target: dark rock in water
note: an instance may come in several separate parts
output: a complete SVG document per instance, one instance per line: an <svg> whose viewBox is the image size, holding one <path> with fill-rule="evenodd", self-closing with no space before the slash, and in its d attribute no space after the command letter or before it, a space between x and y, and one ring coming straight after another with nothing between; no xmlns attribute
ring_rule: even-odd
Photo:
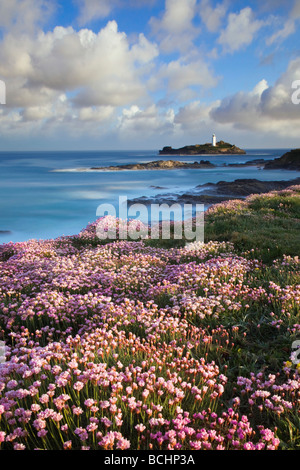
<svg viewBox="0 0 300 470"><path fill-rule="evenodd" d="M160 186L150 185L150 188L155 189L167 189L164 187Z"/></svg>
<svg viewBox="0 0 300 470"><path fill-rule="evenodd" d="M286 153L280 157L266 163L264 167L265 170L280 169L293 170L300 171L300 149L295 149L288 152Z"/></svg>
<svg viewBox="0 0 300 470"><path fill-rule="evenodd" d="M107 170L111 171L134 170L155 170L178 169L193 169L198 168L196 169L212 168L216 166L208 161L204 161L191 163L183 162L172 160L157 160L159 161L154 161L146 163L132 164L128 164L115 166L103 167L94 167L90 169L95 170Z"/></svg>
<svg viewBox="0 0 300 470"><path fill-rule="evenodd" d="M279 190L284 189L292 185L300 184L300 178L296 178L295 180L283 181L262 181L255 179L238 179L232 182L221 181L215 184L211 183L197 186L197 188L203 188L210 187L215 189L218 194L226 194L234 196L240 196L245 197L251 194L260 194L275 190Z"/></svg>
<svg viewBox="0 0 300 470"><path fill-rule="evenodd" d="M7 230L0 230L0 236L3 235L7 235L13 233L11 231Z"/></svg>
<svg viewBox="0 0 300 470"><path fill-rule="evenodd" d="M200 204L209 205L233 199L236 199L236 197L217 195L211 195L191 193L186 193L182 194L173 194L159 195L152 197L147 198L143 197L128 200L129 205L138 203L139 204L143 204L149 206L152 204L167 204L171 206L173 204Z"/></svg>
<svg viewBox="0 0 300 470"><path fill-rule="evenodd" d="M253 159L255 160L250 160L243 163L232 163L224 164L224 166L233 167L257 166L262 167L268 162L274 160L257 159Z"/></svg>

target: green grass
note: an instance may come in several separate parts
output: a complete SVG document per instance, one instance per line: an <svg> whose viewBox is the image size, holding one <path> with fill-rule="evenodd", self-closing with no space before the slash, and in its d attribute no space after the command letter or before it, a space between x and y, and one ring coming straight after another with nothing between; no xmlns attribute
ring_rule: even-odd
<svg viewBox="0 0 300 470"><path fill-rule="evenodd" d="M300 187L296 187L293 191L286 190L259 195L252 196L243 201L233 201L214 206L213 211L208 211L205 217L205 242L214 241L224 241L233 243L235 250L242 254L249 253L253 258L257 258L268 264L272 264L274 259L280 258L284 255L291 256L297 256L300 252ZM157 247L169 248L183 245L186 240L175 240L171 235L171 240L146 240L145 244Z"/></svg>
<svg viewBox="0 0 300 470"><path fill-rule="evenodd" d="M252 250L253 256L260 259L266 263L272 263L274 259L282 257L283 255L296 256L300 253L300 187L292 192L286 190L262 195L258 195L247 198L245 202L234 202L215 206L212 212L207 213L205 223L205 241L213 240L218 241L228 241L233 243L236 250L242 253Z"/></svg>

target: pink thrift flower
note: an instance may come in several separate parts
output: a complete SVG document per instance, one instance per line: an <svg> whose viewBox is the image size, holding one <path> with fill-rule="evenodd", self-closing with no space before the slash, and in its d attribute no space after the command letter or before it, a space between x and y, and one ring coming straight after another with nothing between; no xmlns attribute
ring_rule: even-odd
<svg viewBox="0 0 300 470"><path fill-rule="evenodd" d="M74 389L78 391L79 391L84 387L84 383L80 381L77 381L73 386Z"/></svg>
<svg viewBox="0 0 300 470"><path fill-rule="evenodd" d="M70 440L63 443L63 449L66 450L70 450L72 447L72 441Z"/></svg>
<svg viewBox="0 0 300 470"><path fill-rule="evenodd" d="M142 424L139 424L135 426L135 428L138 432L142 433L146 428L146 426Z"/></svg>

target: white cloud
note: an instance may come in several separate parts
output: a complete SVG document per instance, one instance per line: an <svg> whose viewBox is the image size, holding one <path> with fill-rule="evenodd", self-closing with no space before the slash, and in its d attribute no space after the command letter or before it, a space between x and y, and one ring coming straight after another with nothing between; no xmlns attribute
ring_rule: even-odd
<svg viewBox="0 0 300 470"><path fill-rule="evenodd" d="M253 12L250 7L246 7L238 13L230 13L228 17L228 23L226 29L222 30L218 42L223 47L223 51L232 53L245 47L252 43L253 40L256 33L261 29L264 24L263 20L255 20Z"/></svg>
<svg viewBox="0 0 300 470"><path fill-rule="evenodd" d="M292 8L288 13L288 18L283 22L283 18L280 18L280 23L284 22L283 23L283 27L275 32L273 35L267 38L266 42L268 46L272 45L277 42L282 42L290 36L296 32L297 22L300 18L300 0L295 0Z"/></svg>
<svg viewBox="0 0 300 470"><path fill-rule="evenodd" d="M99 106L97 107L88 107L80 108L79 111L78 118L81 122L82 121L106 122L109 119L113 117L115 110L113 106Z"/></svg>
<svg viewBox="0 0 300 470"><path fill-rule="evenodd" d="M52 116L52 110L50 105L45 105L47 106L36 106L25 108L23 112L21 114L23 118L23 120L28 121L40 121L44 119L49 118Z"/></svg>
<svg viewBox="0 0 300 470"><path fill-rule="evenodd" d="M191 45L194 38L199 34L199 30L193 25L193 19L195 18L197 10L197 0L166 0L165 9L163 14L160 18L152 17L150 20L150 24L155 35L160 41L160 46L163 51L168 52L176 50L187 50Z"/></svg>
<svg viewBox="0 0 300 470"><path fill-rule="evenodd" d="M283 28L274 33L271 37L267 38L266 43L269 46L278 41L282 41L294 33L296 28L295 21L291 19L288 19L284 24Z"/></svg>
<svg viewBox="0 0 300 470"><path fill-rule="evenodd" d="M183 59L179 59L175 61L172 61L162 66L158 75L163 79L166 79L168 83L168 90L172 92L177 91L182 91L188 87L199 86L206 88L217 86L218 79L213 74L204 60L197 58L196 60L186 61Z"/></svg>
<svg viewBox="0 0 300 470"><path fill-rule="evenodd" d="M119 123L118 128L120 137L125 139L130 138L135 138L142 139L155 134L157 137L166 134L171 134L174 129L174 112L172 108L163 111L158 109L156 105L153 104L146 108L142 109L136 105L123 109L122 114L119 119Z"/></svg>
<svg viewBox="0 0 300 470"><path fill-rule="evenodd" d="M229 0L166 0L162 14L150 21L153 35L151 41L143 33L130 36L119 30L116 21L110 21L98 32L89 27L78 30L73 26L59 26L44 32L38 27L50 16L54 2L49 0L0 0L0 24L3 28L0 51L0 78L5 80L7 91L7 105L0 109L1 135L34 138L39 134L50 140L56 135L64 143L66 137L79 140L80 136L89 136L88 141L102 142L129 142L142 146L160 137L172 143L181 138L188 142L192 135L200 142L213 132L226 140L227 131L288 136L299 136L299 108L291 103L291 82L300 76L300 59L293 61L272 87L263 79L250 91L241 91L220 101L204 104L199 99L209 99L207 90L216 86L219 80L207 60L216 59L221 51L234 52L251 44L258 32L268 22L257 19L249 6L227 16L230 4ZM154 4L155 0L78 0L82 25L111 14L114 8L137 8ZM296 21L300 16L300 0L290 0L285 21L273 16L273 31L269 41L270 46L289 36L297 25ZM212 50L203 56L207 32L220 33L215 43L208 41L205 45ZM203 24L203 37L199 37L201 31L199 15ZM170 57L159 54L163 52L172 53Z"/></svg>
<svg viewBox="0 0 300 470"><path fill-rule="evenodd" d="M228 7L227 2L219 3L214 7L211 4L211 0L201 0L199 7L199 13L202 20L205 24L208 31L212 32L216 32L220 29L221 22L226 13Z"/></svg>
<svg viewBox="0 0 300 470"><path fill-rule="evenodd" d="M232 123L238 127L248 126L250 128L256 127L258 125L257 118L260 113L260 106L262 93L268 88L268 84L264 79L256 85L252 91L248 92L239 92L231 96L224 98L218 106L212 109L211 115L217 122L224 123ZM254 118L255 115L256 121Z"/></svg>
<svg viewBox="0 0 300 470"><path fill-rule="evenodd" d="M157 44L153 43L152 43L147 39L143 33L142 33L140 34L139 35L139 39L138 43L134 44L131 49L131 51L134 60L142 64L145 64L150 62L154 59L159 55L159 50Z"/></svg>
<svg viewBox="0 0 300 470"><path fill-rule="evenodd" d="M232 124L235 128L240 129L255 131L259 134L263 132L286 137L299 137L300 117L299 106L293 104L291 99L293 91L292 84L300 75L300 59L291 61L285 73L283 73L273 86L269 86L265 80L260 81L251 92L239 92L222 100L220 104L211 110L211 116L216 122L221 123Z"/></svg>
<svg viewBox="0 0 300 470"><path fill-rule="evenodd" d="M86 25L88 22L107 17L111 12L118 2L118 0L76 0L76 4L78 5L79 9L79 13L78 22L80 26Z"/></svg>
<svg viewBox="0 0 300 470"><path fill-rule="evenodd" d="M290 14L291 18L298 19L300 18L300 0L294 0L294 4Z"/></svg>
<svg viewBox="0 0 300 470"><path fill-rule="evenodd" d="M41 31L36 35L6 35L2 42L0 50L0 74L7 82L7 107L28 107L36 109L22 115L46 115L52 103L63 93L69 94L69 103L80 107L95 106L125 106L147 95L146 87L142 79L145 65L151 63L158 54L157 46L146 39L142 33L131 48L126 33L118 31L118 27L115 21L111 21L97 34L87 28L77 31L70 27L57 27L52 31L45 33ZM37 106L43 107L37 112Z"/></svg>
<svg viewBox="0 0 300 470"><path fill-rule="evenodd" d="M163 17L160 24L161 28L172 34L176 34L184 32L188 28L189 28L194 17L195 13L196 0L186 0L184 3L180 0L166 0L166 9Z"/></svg>
<svg viewBox="0 0 300 470"><path fill-rule="evenodd" d="M14 32L28 32L34 30L38 24L43 24L50 16L54 10L55 2L48 0L0 0L0 27L7 31Z"/></svg>
<svg viewBox="0 0 300 470"><path fill-rule="evenodd" d="M79 25L82 26L86 25L91 22L108 17L116 8L127 8L125 9L134 8L150 7L155 4L157 0L73 0L79 9L79 15L77 20Z"/></svg>
<svg viewBox="0 0 300 470"><path fill-rule="evenodd" d="M175 123L180 125L183 130L188 131L195 131L199 132L203 126L207 126L207 123L211 121L210 114L213 105L207 105L203 104L199 101L195 101L186 105L187 106L180 107L174 119ZM219 102L213 104L216 106Z"/></svg>
<svg viewBox="0 0 300 470"><path fill-rule="evenodd" d="M290 61L287 70L279 78L276 82L273 87L269 87L262 95L261 103L261 107L264 114L271 119L279 121L285 120L293 128L297 127L297 121L298 123L298 134L299 136L300 116L300 109L298 105L293 104L291 99L293 91L292 87L292 83L300 77L300 58Z"/></svg>
<svg viewBox="0 0 300 470"><path fill-rule="evenodd" d="M220 101L218 100L211 103L202 103L199 99L184 106L180 107L174 118L174 126L176 130L174 134L174 139L177 139L179 146L191 143L195 144L200 143L211 142L212 133L216 133L218 140L225 140L239 145L239 140L241 145L245 145L240 139L240 131L235 130L230 122L219 123L215 121L211 115L212 110L220 105Z"/></svg>

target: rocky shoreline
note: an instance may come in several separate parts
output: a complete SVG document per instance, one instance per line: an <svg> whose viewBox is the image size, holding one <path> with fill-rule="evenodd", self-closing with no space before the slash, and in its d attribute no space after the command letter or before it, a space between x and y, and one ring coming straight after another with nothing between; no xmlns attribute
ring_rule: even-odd
<svg viewBox="0 0 300 470"><path fill-rule="evenodd" d="M220 181L217 183L209 183L197 186L190 191L187 192L177 193L157 194L156 196L150 197L143 196L135 199L128 200L128 204L140 203L145 205L158 204L172 204L176 203L183 204L199 204L210 205L229 200L238 199L243 199L252 194L260 194L278 190L282 190L294 185L300 185L300 178L286 181L262 181L255 179L238 179L232 182Z"/></svg>

